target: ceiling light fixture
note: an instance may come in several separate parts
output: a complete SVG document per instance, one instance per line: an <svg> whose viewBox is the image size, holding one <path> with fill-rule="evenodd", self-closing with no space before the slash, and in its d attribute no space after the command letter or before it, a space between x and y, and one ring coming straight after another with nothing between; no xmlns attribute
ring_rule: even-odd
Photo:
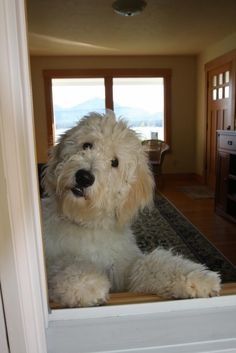
<svg viewBox="0 0 236 353"><path fill-rule="evenodd" d="M127 16L133 16L137 15L141 12L143 11L147 4L146 1L142 0L117 0L113 2L112 6L115 12L120 15Z"/></svg>

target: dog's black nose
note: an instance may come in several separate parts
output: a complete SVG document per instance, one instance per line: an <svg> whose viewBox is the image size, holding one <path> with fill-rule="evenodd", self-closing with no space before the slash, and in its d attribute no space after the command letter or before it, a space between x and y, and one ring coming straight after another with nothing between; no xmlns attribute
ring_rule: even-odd
<svg viewBox="0 0 236 353"><path fill-rule="evenodd" d="M85 188L90 186L94 183L95 179L94 175L89 172L89 171L82 169L81 169L76 172L75 177L77 186L81 188Z"/></svg>

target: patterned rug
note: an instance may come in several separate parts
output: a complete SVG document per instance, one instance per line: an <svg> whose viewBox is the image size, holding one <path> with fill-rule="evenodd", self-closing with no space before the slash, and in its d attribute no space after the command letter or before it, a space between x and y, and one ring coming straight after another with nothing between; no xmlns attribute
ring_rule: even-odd
<svg viewBox="0 0 236 353"><path fill-rule="evenodd" d="M143 252L147 253L159 246L166 249L172 249L173 252L177 254L181 254L194 261L205 264L208 268L221 274L222 282L236 282L236 267L231 264L189 221L166 199L160 195L158 195L155 201L155 207L151 210L145 209L139 216L132 226L138 245Z"/></svg>

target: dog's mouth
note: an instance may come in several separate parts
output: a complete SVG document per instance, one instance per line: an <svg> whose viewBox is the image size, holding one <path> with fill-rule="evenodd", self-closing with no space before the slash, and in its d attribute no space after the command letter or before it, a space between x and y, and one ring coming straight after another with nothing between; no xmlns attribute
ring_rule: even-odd
<svg viewBox="0 0 236 353"><path fill-rule="evenodd" d="M71 189L71 190L73 194L77 197L85 197L85 189L81 187L75 186Z"/></svg>

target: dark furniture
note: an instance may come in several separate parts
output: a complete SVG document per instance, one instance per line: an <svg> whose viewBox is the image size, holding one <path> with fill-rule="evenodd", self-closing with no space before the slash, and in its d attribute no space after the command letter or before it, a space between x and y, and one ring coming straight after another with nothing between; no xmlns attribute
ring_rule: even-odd
<svg viewBox="0 0 236 353"><path fill-rule="evenodd" d="M216 185L215 206L215 210L217 214L221 215L234 222L236 222L236 131L218 130L217 133L217 152L216 175Z"/></svg>
<svg viewBox="0 0 236 353"><path fill-rule="evenodd" d="M170 149L168 144L161 140L155 139L151 140L144 140L142 143L145 147L149 157L149 159L154 177L156 182L156 186L161 186L162 182L163 182L162 177L162 167L166 153L169 149Z"/></svg>

